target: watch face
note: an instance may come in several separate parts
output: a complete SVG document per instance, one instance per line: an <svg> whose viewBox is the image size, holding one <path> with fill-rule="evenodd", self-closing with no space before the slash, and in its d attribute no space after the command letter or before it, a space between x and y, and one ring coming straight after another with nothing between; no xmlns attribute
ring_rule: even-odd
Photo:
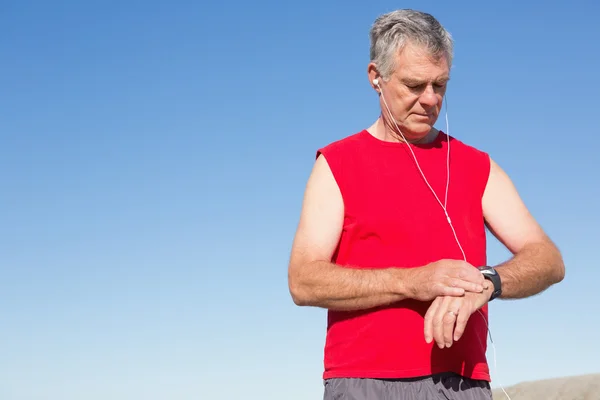
<svg viewBox="0 0 600 400"><path fill-rule="evenodd" d="M483 267L485 268L481 268L480 271L482 274L489 275L497 275L497 273L493 268L489 267Z"/></svg>

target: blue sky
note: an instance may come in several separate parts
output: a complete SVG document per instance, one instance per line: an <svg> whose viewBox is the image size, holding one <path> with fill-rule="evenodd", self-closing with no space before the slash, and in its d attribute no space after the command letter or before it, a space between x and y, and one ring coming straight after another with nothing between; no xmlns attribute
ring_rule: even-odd
<svg viewBox="0 0 600 400"><path fill-rule="evenodd" d="M448 93L450 134L489 153L510 174L533 214L563 251L567 267L566 281L540 296L526 300L493 302L490 307L492 334L497 347L497 369L492 368L495 385L557 376L599 372L596 341L600 326L597 291L600 270L596 264L600 225L597 109L600 29L596 19L600 5L592 1L552 1L541 8L531 2L435 2L431 1L325 2L146 2L4 2L0 7L0 88L0 312L2 323L0 331L0 399L12 400L297 399L321 398L322 349L325 331L325 311L294 306L287 290L287 262L305 185L317 148L369 126L378 116L377 99L367 81L368 30L375 17L400 6L432 12L450 31L456 40L454 69ZM491 238L489 248L490 264L502 262L509 254Z"/></svg>

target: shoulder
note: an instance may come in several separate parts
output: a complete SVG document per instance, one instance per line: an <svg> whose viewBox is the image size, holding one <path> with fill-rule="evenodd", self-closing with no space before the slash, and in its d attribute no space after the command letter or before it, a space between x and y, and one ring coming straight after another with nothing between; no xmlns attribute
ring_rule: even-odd
<svg viewBox="0 0 600 400"><path fill-rule="evenodd" d="M362 131L355 133L351 134L329 143L319 148L316 152L316 156L317 158L321 155L325 156L325 158L329 158L331 156L336 156L360 148L363 141L364 131Z"/></svg>
<svg viewBox="0 0 600 400"><path fill-rule="evenodd" d="M467 175L476 188L478 195L482 197L488 185L492 166L492 159L487 151L466 143L450 135L451 157L451 162Z"/></svg>
<svg viewBox="0 0 600 400"><path fill-rule="evenodd" d="M443 134L450 138L451 147L452 146L460 151L482 159L490 159L489 154L485 151L481 149L467 143L451 135Z"/></svg>
<svg viewBox="0 0 600 400"><path fill-rule="evenodd" d="M351 183L356 173L357 158L364 152L364 131L351 134L329 143L317 150L314 168L314 173L325 177L324 179L334 178L332 181L343 196L352 185Z"/></svg>
<svg viewBox="0 0 600 400"><path fill-rule="evenodd" d="M450 139L451 148L453 152L456 151L459 156L463 157L470 163L475 162L479 168L484 168L488 174L489 173L491 158L488 152L467 143L450 135L448 135Z"/></svg>

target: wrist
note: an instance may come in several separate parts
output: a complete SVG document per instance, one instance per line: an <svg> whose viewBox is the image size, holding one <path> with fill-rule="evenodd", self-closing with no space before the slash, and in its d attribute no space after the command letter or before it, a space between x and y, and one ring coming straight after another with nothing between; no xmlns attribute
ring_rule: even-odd
<svg viewBox="0 0 600 400"><path fill-rule="evenodd" d="M485 279L487 284L487 288L491 293L488 299L490 301L498 297L502 294L502 281L499 274L493 267L487 266L482 266L478 268L483 275Z"/></svg>
<svg viewBox="0 0 600 400"><path fill-rule="evenodd" d="M391 268L388 270L391 275L390 279L391 285L390 289L393 295L397 295L403 298L409 298L413 295L409 277L410 273L410 269L396 268Z"/></svg>
<svg viewBox="0 0 600 400"><path fill-rule="evenodd" d="M486 285L484 285L484 289L481 295L484 299L486 304L492 300L492 296L494 293L494 287L491 283L486 281Z"/></svg>

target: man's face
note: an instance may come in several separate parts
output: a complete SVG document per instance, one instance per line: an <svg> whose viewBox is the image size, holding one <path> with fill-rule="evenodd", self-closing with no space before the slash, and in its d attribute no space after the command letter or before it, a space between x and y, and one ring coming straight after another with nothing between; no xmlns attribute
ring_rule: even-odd
<svg viewBox="0 0 600 400"><path fill-rule="evenodd" d="M394 118L407 140L418 140L424 137L430 132L438 117L441 109L449 75L449 67L445 57L434 59L424 48L409 44L396 56L396 69L389 79L382 83L383 93ZM386 118L390 118L382 98L380 100L382 109ZM392 121L388 122L395 127Z"/></svg>

